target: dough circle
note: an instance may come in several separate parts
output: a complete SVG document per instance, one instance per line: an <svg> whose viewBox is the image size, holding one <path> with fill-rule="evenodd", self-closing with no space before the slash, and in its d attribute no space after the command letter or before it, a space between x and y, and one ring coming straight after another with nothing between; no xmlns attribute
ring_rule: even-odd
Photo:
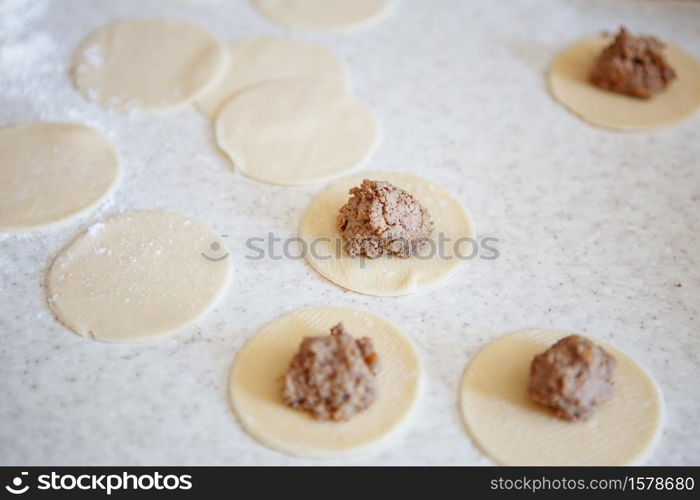
<svg viewBox="0 0 700 500"><path fill-rule="evenodd" d="M304 185L322 182L341 176L361 166L374 149L379 137L378 127L372 113L357 98L346 92L343 82L333 79L280 80L257 85L239 93L220 109L215 125L217 142L241 173L258 181L281 185Z"/></svg>
<svg viewBox="0 0 700 500"><path fill-rule="evenodd" d="M466 370L461 389L460 406L467 429L481 450L500 465L555 466L590 466L629 465L641 461L654 445L660 435L664 414L662 397L656 384L649 374L628 355L595 340L617 358L617 363L614 376L615 392L613 399L602 405L589 420L582 422L566 422L556 417L546 408L531 401L526 392L529 376L529 366L534 355L542 352L569 333L559 331L534 329L514 333L501 338L484 347L473 359Z"/></svg>
<svg viewBox="0 0 700 500"><path fill-rule="evenodd" d="M330 457L361 451L380 445L404 423L417 402L422 387L422 365L411 340L386 319L365 311L344 307L322 307L297 310L270 323L257 332L240 351L231 369L230 398L233 409L244 429L263 445L291 455L310 457ZM381 369L377 376L378 397L370 407L346 422L322 422L316 420L306 412L285 407L281 398L280 377L284 375L303 338L307 336L329 335L331 326L343 322L349 333L356 337L365 336L371 338L380 360Z"/></svg>
<svg viewBox="0 0 700 500"><path fill-rule="evenodd" d="M405 173L381 172L354 176L338 182L319 195L306 211L300 226L300 236L304 243L304 253L309 264L324 277L347 289L366 294L380 296L393 296L414 293L431 287L456 273L464 258L473 255L475 230L471 219L460 202L445 189L427 180ZM387 181L415 196L422 205L428 209L434 223L432 237L434 247L426 246L426 252L407 259L386 256L377 259L351 258L342 248L343 240L337 228L337 216L341 207L348 201L350 188L359 185L364 178ZM438 250L440 233L444 236L447 243L443 245L442 257Z"/></svg>
<svg viewBox="0 0 700 500"><path fill-rule="evenodd" d="M205 225L178 214L159 211L142 211L117 215L102 223L96 223L65 247L56 258L48 271L47 282L48 301L58 320L77 334L105 342L122 343L145 342L168 334L188 325L204 315L222 295L229 281L231 270L230 258L217 233Z"/></svg>
<svg viewBox="0 0 700 500"><path fill-rule="evenodd" d="M83 213L94 207L110 193L119 180L119 163L117 154L111 142L98 131L81 125L62 123L30 123L0 128L0 224L0 231L13 232L26 231L58 223Z"/></svg>
<svg viewBox="0 0 700 500"><path fill-rule="evenodd" d="M612 38L607 36L598 36L579 41L566 49L557 56L549 71L549 86L555 98L572 112L591 124L615 130L638 130L651 129L674 124L690 116L700 108L700 63L692 55L673 45L667 43L665 53L671 66L676 70L678 77L669 87L650 100L645 100L619 94L601 89L588 82L588 77L595 60L605 46L611 44Z"/></svg>
<svg viewBox="0 0 700 500"><path fill-rule="evenodd" d="M261 37L236 41L228 47L228 61L222 76L196 99L197 107L208 117L213 118L225 102L238 92L252 85L269 81L284 79L317 78L334 78L341 82L346 82L346 70L342 61L330 50L320 45L288 37Z"/></svg>
<svg viewBox="0 0 700 500"><path fill-rule="evenodd" d="M76 86L86 97L105 107L121 111L155 111L182 106L191 101L218 77L224 66L226 54L220 42L204 28L184 21L163 19L129 19L114 22L90 34L80 45L74 56L72 75Z"/></svg>
<svg viewBox="0 0 700 500"><path fill-rule="evenodd" d="M292 29L313 30L341 30L361 26L377 19L389 10L392 0L252 0L254 4L262 14L272 21Z"/></svg>

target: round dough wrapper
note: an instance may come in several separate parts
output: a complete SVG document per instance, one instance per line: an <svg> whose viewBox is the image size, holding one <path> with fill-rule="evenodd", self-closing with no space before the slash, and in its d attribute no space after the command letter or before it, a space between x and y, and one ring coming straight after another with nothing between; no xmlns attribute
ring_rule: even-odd
<svg viewBox="0 0 700 500"><path fill-rule="evenodd" d="M343 83L334 79L305 79L301 80L282 80L260 84L239 93L224 105L218 115L215 126L217 142L241 173L258 181L281 185L308 185L336 178L360 167L375 148L379 135L378 127L372 113L357 98L346 92Z"/></svg>
<svg viewBox="0 0 700 500"><path fill-rule="evenodd" d="M196 105L208 117L213 118L225 102L238 92L252 85L280 79L317 78L331 78L342 82L346 82L346 71L343 63L333 52L323 46L297 39L284 37L261 37L233 42L228 48L228 61L222 76L196 99Z"/></svg>
<svg viewBox="0 0 700 500"><path fill-rule="evenodd" d="M465 258L473 255L475 230L471 219L460 202L445 189L429 181L413 175L402 173L381 172L371 173L344 179L327 189L314 200L303 217L300 228L300 236L305 244L305 256L310 265L324 277L347 289L366 294L380 296L392 296L409 294L430 288L455 273ZM340 209L350 198L349 189L360 184L365 179L387 181L412 194L430 213L434 226L431 236L435 246L426 245L425 251L408 259L386 256L376 259L350 257L342 248L344 241L337 227L337 218ZM440 234L444 235L445 241L442 256L438 251Z"/></svg>
<svg viewBox="0 0 700 500"><path fill-rule="evenodd" d="M80 125L64 123L29 123L0 129L0 231L10 232L31 230L61 222L83 213L94 207L110 193L119 180L119 163L117 153L109 140L96 130Z"/></svg>
<svg viewBox="0 0 700 500"><path fill-rule="evenodd" d="M262 14L272 21L292 29L313 30L340 30L362 26L380 17L389 10L392 0L252 0L254 5L259 9Z"/></svg>
<svg viewBox="0 0 700 500"><path fill-rule="evenodd" d="M461 389L461 409L468 431L481 449L496 462L503 465L554 466L587 466L628 465L641 461L657 441L661 431L663 420L663 401L657 385L648 373L632 359L620 351L593 339L617 359L614 377L615 391L613 399L601 405L589 420L580 422L567 422L556 417L549 409L532 401L527 394L530 364L533 357L570 333L548 330L527 330L505 336L488 345L477 354L466 370Z"/></svg>
<svg viewBox="0 0 700 500"><path fill-rule="evenodd" d="M381 444L403 424L418 400L422 383L422 365L412 342L395 326L385 319L369 312L343 307L323 307L298 310L274 321L261 329L240 351L231 370L230 397L233 409L244 429L263 445L291 455L310 457L328 457L363 451ZM372 405L346 422L326 422L316 420L306 412L285 406L282 401L280 379L286 372L304 336L330 335L330 328L342 321L350 334L358 338L364 336L370 337L380 359L380 372L377 376L378 396Z"/></svg>
<svg viewBox="0 0 700 500"><path fill-rule="evenodd" d="M665 90L648 100L640 99L601 89L590 83L588 79L590 71L597 57L604 48L612 42L612 38L608 36L598 36L577 42L558 55L549 71L549 84L554 97L569 110L591 124L615 130L638 130L651 129L674 124L690 116L700 108L700 63L692 55L673 45L667 43L665 54L672 67L676 70L678 78L671 83Z"/></svg>
<svg viewBox="0 0 700 500"><path fill-rule="evenodd" d="M59 253L48 272L47 281L48 301L59 321L79 335L106 342L123 343L143 342L164 336L188 325L204 315L222 295L230 279L231 260L217 233L205 225L178 214L158 211L141 211L114 216L103 223L97 223L80 235Z"/></svg>
<svg viewBox="0 0 700 500"><path fill-rule="evenodd" d="M191 101L202 91L214 82L223 70L226 55L223 47L217 39L204 28L184 21L163 19L128 19L114 22L90 34L80 45L74 57L72 75L77 88L89 99L109 108L121 111L155 111L179 107Z"/></svg>

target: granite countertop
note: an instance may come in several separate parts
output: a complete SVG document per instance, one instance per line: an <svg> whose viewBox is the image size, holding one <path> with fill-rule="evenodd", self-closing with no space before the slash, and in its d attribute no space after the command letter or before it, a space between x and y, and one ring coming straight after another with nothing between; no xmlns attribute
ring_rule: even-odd
<svg viewBox="0 0 700 500"><path fill-rule="evenodd" d="M544 73L556 52L575 39L622 24L672 41L700 57L700 3L687 1L567 0L513 1L401 0L388 18L367 30L340 35L298 35L332 48L347 62L355 91L377 113L384 137L367 170L411 171L450 188L473 214L480 237L495 236L500 256L495 260L474 259L444 285L421 295L382 299L348 292L325 281L302 260L247 260L246 237L294 237L303 210L322 186L283 188L260 184L232 172L227 159L214 148L211 124L193 108L144 118L114 114L84 100L72 87L67 71L73 49L88 32L119 16L168 16L200 22L224 39L286 33L257 14L245 0L188 2L172 0L83 1L6 0L0 4L0 125L35 120L77 121L97 128L113 139L122 159L123 181L98 211L57 228L29 234L0 234L0 464L313 464L259 446L238 424L227 402L228 372L237 350L261 325L299 307L334 304L376 311L397 323L415 340L425 365L427 387L413 420L391 446L381 452L331 463L370 464L489 464L464 431L456 403L463 369L475 353L489 341L511 331L528 327L556 328L596 336L629 353L657 378L667 403L667 418L662 437L647 464L700 464L698 383L700 378L700 114L679 126L650 133L615 133L590 127L555 103L546 90ZM226 235L236 270L233 282L222 302L205 319L167 340L147 345L109 345L78 337L57 323L46 303L43 280L50 261L77 232L113 213L143 208L171 209L201 220Z"/></svg>

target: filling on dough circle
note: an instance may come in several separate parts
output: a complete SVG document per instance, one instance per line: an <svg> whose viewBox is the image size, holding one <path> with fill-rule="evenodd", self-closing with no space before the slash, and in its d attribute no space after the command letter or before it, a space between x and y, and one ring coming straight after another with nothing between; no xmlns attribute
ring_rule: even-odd
<svg viewBox="0 0 700 500"><path fill-rule="evenodd" d="M326 30L337 30L358 27L376 19L388 11L393 0L252 0L254 5L270 20L293 29Z"/></svg>
<svg viewBox="0 0 700 500"><path fill-rule="evenodd" d="M639 130L656 128L674 124L694 114L700 107L700 63L690 54L672 44L666 43L664 54L677 74L677 78L664 90L650 99L641 99L598 88L590 82L590 72L603 49L612 42L611 36L597 36L579 41L566 49L558 55L550 68L548 77L550 89L557 100L572 112L591 124L615 130Z"/></svg>
<svg viewBox="0 0 700 500"><path fill-rule="evenodd" d="M641 461L654 445L660 434L663 421L663 400L657 385L648 373L630 357L606 344L602 346L617 360L613 377L614 391L612 398L601 404L590 418L583 421L569 422L557 417L552 410L533 401L527 393L532 358L569 334L565 332L548 330L527 330L505 336L484 347L474 358L466 369L460 393L460 406L467 429L478 446L497 463L504 465L553 466L585 466L630 465Z"/></svg>
<svg viewBox="0 0 700 500"><path fill-rule="evenodd" d="M198 108L208 117L213 118L225 102L238 92L252 85L281 79L320 78L331 78L342 82L346 82L346 71L343 62L330 50L320 45L288 37L260 37L233 42L228 48L228 61L221 77L210 87L197 97L196 102Z"/></svg>
<svg viewBox="0 0 700 500"><path fill-rule="evenodd" d="M178 214L158 211L142 211L117 215L102 223L97 223L81 234L60 252L49 269L46 283L49 303L59 321L79 335L114 343L143 342L164 336L186 326L205 314L222 295L230 279L231 260L217 233L203 224Z"/></svg>
<svg viewBox="0 0 700 500"><path fill-rule="evenodd" d="M204 28L184 21L163 19L129 19L114 22L95 31L81 43L74 56L72 75L76 86L87 98L105 107L121 111L155 111L182 106L191 101L202 91L212 84L224 68L226 54L220 42Z"/></svg>
<svg viewBox="0 0 700 500"><path fill-rule="evenodd" d="M309 264L324 277L347 289L371 295L390 296L409 294L430 288L455 273L462 262L475 256L476 248L474 224L460 202L445 189L429 181L413 175L402 173L381 172L366 174L345 179L330 187L315 198L303 217L299 232L304 244L304 254ZM429 213L433 224L430 236L420 250L410 257L404 258L386 254L374 259L349 254L338 226L338 217L341 208L348 202L350 189L360 185L364 179L386 181L412 195Z"/></svg>
<svg viewBox="0 0 700 500"><path fill-rule="evenodd" d="M117 153L109 140L96 130L81 125L62 123L29 123L0 129L0 227L0 231L26 231L57 223L78 215L96 206L115 186L119 177L119 163Z"/></svg>
<svg viewBox="0 0 700 500"><path fill-rule="evenodd" d="M264 445L291 455L313 457L337 456L379 445L403 424L419 398L423 370L416 350L408 337L386 319L365 311L343 307L324 307L298 310L269 323L254 335L240 351L231 369L230 388L231 404L241 424L249 434ZM377 390L375 401L366 409L354 415L350 420L337 422L317 420L307 412L285 406L282 395L282 379L305 337L328 335L329 330L340 322L354 337L369 337L382 365L376 377Z"/></svg>

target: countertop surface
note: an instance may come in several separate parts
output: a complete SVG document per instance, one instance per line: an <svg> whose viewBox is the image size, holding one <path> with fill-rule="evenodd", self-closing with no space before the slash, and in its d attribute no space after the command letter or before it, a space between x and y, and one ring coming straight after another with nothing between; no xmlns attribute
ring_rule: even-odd
<svg viewBox="0 0 700 500"><path fill-rule="evenodd" d="M330 47L347 62L354 90L374 110L383 130L382 142L365 169L412 172L449 188L473 214L479 238L497 237L498 259L472 259L450 280L426 294L383 299L345 291L325 280L298 258L250 260L247 237L294 237L304 208L323 187L285 188L257 183L231 171L228 160L214 147L211 124L193 108L147 117L119 115L86 101L72 86L67 71L74 48L87 33L113 19L134 16L159 16L188 19L206 26L223 39L289 34L259 15L247 1L105 0L1 0L0 5L0 125L36 120L71 121L94 126L112 139L121 156L123 180L111 197L96 211L57 228L24 234L0 234L0 464L313 464L262 447L242 430L228 404L228 372L237 351L262 325L296 308L332 304L367 309L392 319L416 342L426 370L426 389L412 420L387 448L371 454L323 463L372 464L490 464L466 434L457 407L458 388L468 360L485 344L509 332L528 327L554 328L598 337L631 355L654 375L663 392L668 412L662 437L646 464L700 464L698 383L700 378L700 114L675 127L647 133L616 133L591 127L554 102L546 88L545 73L555 54L575 39L622 25L672 41L700 58L700 3L687 1L567 0L514 1L400 0L384 20L366 29L345 34L294 34ZM110 345L79 337L58 323L46 303L43 277L54 255L80 231L114 213L151 207L177 211L207 223L225 236L234 262L234 279L224 298L207 317L166 340L146 345Z"/></svg>

